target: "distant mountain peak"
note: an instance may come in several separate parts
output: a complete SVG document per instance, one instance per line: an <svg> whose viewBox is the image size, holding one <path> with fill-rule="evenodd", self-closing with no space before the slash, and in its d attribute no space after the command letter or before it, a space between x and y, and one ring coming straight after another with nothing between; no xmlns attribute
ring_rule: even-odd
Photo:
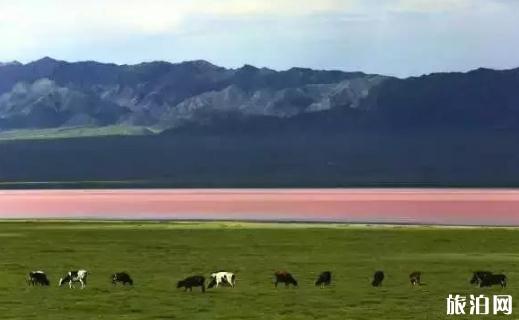
<svg viewBox="0 0 519 320"><path fill-rule="evenodd" d="M44 57L39 59L31 62L28 64L45 64L54 63L63 62L56 59L52 58L48 56L46 56Z"/></svg>
<svg viewBox="0 0 519 320"><path fill-rule="evenodd" d="M184 65L186 65L194 67L200 70L207 70L222 69L222 67L220 67L209 62L205 60L199 59L201 60L192 60L184 61L179 64Z"/></svg>
<svg viewBox="0 0 519 320"><path fill-rule="evenodd" d="M298 71L305 72L312 71L314 70L310 68L300 67L293 67L288 70L289 71Z"/></svg>
<svg viewBox="0 0 519 320"><path fill-rule="evenodd" d="M14 61L2 62L0 62L0 67L5 66L18 66L23 64L16 60L12 60Z"/></svg>
<svg viewBox="0 0 519 320"><path fill-rule="evenodd" d="M248 64L244 64L241 68L238 69L245 70L247 70L256 71L260 69L252 65Z"/></svg>

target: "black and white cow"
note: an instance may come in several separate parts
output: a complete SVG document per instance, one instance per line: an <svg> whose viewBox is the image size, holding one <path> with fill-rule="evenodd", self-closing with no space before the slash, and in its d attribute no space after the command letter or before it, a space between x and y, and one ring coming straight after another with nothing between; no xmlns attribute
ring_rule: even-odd
<svg viewBox="0 0 519 320"><path fill-rule="evenodd" d="M374 274L372 284L373 287L378 287L382 285L382 281L383 281L385 276L383 271L376 271Z"/></svg>
<svg viewBox="0 0 519 320"><path fill-rule="evenodd" d="M51 285L46 275L43 271L32 271L30 272L29 273L29 279L27 280L28 284L34 286L38 285L43 286L47 286Z"/></svg>
<svg viewBox="0 0 519 320"><path fill-rule="evenodd" d="M507 283L507 279L505 275L501 274L491 274L486 276L484 276L481 280L480 278L479 286L482 287L490 287L494 285L501 285L502 288L506 287Z"/></svg>
<svg viewBox="0 0 519 320"><path fill-rule="evenodd" d="M316 286L320 286L322 288L327 285L330 285L331 283L331 273L330 271L326 271L321 273L315 283Z"/></svg>
<svg viewBox="0 0 519 320"><path fill-rule="evenodd" d="M208 288L218 287L220 285L227 285L232 287L233 288L235 287L236 277L234 273L222 271L218 271L218 272L213 273L209 276L211 276L211 280L208 286Z"/></svg>
<svg viewBox="0 0 519 320"><path fill-rule="evenodd" d="M59 285L60 287L67 283L69 284L69 288L72 288L73 283L75 283L79 282L81 285L82 290L86 285L87 283L87 278L88 272L85 270L77 270L75 271L69 271L66 276L60 279L59 281Z"/></svg>
<svg viewBox="0 0 519 320"><path fill-rule="evenodd" d="M421 285L421 272L412 272L409 276L410 281L413 286L420 285Z"/></svg>
<svg viewBox="0 0 519 320"><path fill-rule="evenodd" d="M113 274L112 275L112 284L115 285L118 283L122 283L123 285L130 284L128 285L133 285L133 281L129 274L126 272L118 272Z"/></svg>
<svg viewBox="0 0 519 320"><path fill-rule="evenodd" d="M291 284L296 287L298 286L298 284L296 280L290 273L283 271L278 271L277 273L276 271L274 275L275 279L274 284L277 289L278 282L279 283L284 283L287 288L290 284Z"/></svg>
<svg viewBox="0 0 519 320"><path fill-rule="evenodd" d="M186 290L192 291L192 287L196 287L200 286L202 292L205 292L205 278L202 276L197 275L199 276L192 276L180 281L179 280L177 284L177 288L185 287L184 288L186 289L183 291L188 291Z"/></svg>
<svg viewBox="0 0 519 320"><path fill-rule="evenodd" d="M470 284L480 285L481 282L483 278L487 277L492 275L492 272L486 271L478 271L474 272L472 277L470 281Z"/></svg>

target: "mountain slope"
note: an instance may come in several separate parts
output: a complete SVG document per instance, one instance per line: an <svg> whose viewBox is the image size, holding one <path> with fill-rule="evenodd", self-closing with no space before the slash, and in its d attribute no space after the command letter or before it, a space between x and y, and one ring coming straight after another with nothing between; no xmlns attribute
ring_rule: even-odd
<svg viewBox="0 0 519 320"><path fill-rule="evenodd" d="M505 128L518 125L519 113L519 69L499 71L487 69L479 69L466 73L443 73L407 79L392 79L386 82L379 88L376 105L379 109L380 115L385 121L400 125L411 126L455 126L459 128L480 127Z"/></svg>

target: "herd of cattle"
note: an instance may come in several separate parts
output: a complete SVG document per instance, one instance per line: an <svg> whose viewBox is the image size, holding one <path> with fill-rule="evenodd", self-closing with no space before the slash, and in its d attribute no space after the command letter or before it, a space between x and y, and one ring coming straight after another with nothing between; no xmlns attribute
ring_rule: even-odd
<svg viewBox="0 0 519 320"><path fill-rule="evenodd" d="M501 274L494 274L488 271L475 271L469 283L483 287L489 287L495 285L499 285L504 288L507 284L507 279L505 275ZM211 274L209 283L206 288L216 288L220 286L236 287L236 275L231 272L219 271ZM83 289L86 286L88 273L86 270L69 271L58 283L60 287L67 283L71 289L74 283L79 283ZM200 275L186 277L185 279L177 282L177 288L184 288L184 291L192 291L192 287L201 287L202 292L205 292L206 287L205 282L205 277ZM274 273L274 285L276 288L280 282L288 287L290 285L297 287L298 283L291 273L278 271ZM34 286L38 285L43 286L49 286L50 282L46 274L42 271L33 271L29 273L28 284ZM119 272L112 274L111 279L112 284L133 285L133 280L127 272ZM332 280L332 275L330 271L325 271L320 274L315 282L315 286L323 287L331 284ZM376 271L373 276L372 286L377 287L381 286L385 276L383 271ZM422 285L421 280L421 272L413 272L408 276L412 286Z"/></svg>

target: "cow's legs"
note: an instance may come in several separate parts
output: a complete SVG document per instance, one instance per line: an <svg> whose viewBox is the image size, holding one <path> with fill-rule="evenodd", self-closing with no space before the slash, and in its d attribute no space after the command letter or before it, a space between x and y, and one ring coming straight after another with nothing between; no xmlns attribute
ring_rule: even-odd
<svg viewBox="0 0 519 320"><path fill-rule="evenodd" d="M81 285L81 289L84 289L85 285L85 281L84 283L83 279L78 280L80 281Z"/></svg>
<svg viewBox="0 0 519 320"><path fill-rule="evenodd" d="M228 285L232 287L233 289L234 287L234 283L233 278L229 278L227 275L226 278L225 278Z"/></svg>
<svg viewBox="0 0 519 320"><path fill-rule="evenodd" d="M71 290L72 286L72 281L69 281L69 287Z"/></svg>
<svg viewBox="0 0 519 320"><path fill-rule="evenodd" d="M228 284L228 286L232 286L231 282L227 275L225 275L222 279L222 283L227 286Z"/></svg>

